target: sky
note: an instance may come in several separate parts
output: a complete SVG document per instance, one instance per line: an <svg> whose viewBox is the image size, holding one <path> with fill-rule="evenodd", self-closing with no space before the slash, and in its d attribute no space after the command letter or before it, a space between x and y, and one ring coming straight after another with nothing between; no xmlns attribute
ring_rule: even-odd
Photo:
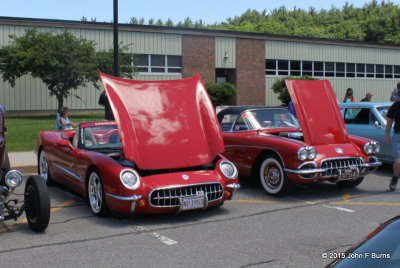
<svg viewBox="0 0 400 268"><path fill-rule="evenodd" d="M298 8L306 10L313 6L316 10L329 9L332 7L341 8L347 2L357 8L362 7L373 0L297 0L293 1L289 0L205 0L198 1L182 0L149 0L145 1L123 0L118 0L118 19L119 23L128 23L131 17L144 18L147 24L149 19L161 19L164 23L169 17L175 24L189 17L192 21L201 20L207 24L223 22L228 18L233 18L242 14L248 9L254 9L260 11L266 10L269 11L284 6L288 9ZM95 18L97 22L113 22L113 0L0 0L0 16L68 20L81 20L82 17L86 17L89 21ZM395 0L394 3L399 1Z"/></svg>

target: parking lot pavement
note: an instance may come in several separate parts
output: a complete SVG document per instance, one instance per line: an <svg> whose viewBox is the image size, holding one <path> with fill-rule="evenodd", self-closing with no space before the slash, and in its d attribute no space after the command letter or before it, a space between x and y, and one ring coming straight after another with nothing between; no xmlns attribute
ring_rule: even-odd
<svg viewBox="0 0 400 268"><path fill-rule="evenodd" d="M10 165L12 169L16 169L20 171L24 174L32 174L37 173L37 157L34 151L29 151L27 152L8 152L9 159L10 161Z"/></svg>

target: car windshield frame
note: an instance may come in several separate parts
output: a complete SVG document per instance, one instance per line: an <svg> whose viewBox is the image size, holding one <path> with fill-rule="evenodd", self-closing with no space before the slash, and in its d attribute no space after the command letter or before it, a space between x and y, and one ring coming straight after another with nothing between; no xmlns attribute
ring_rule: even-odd
<svg viewBox="0 0 400 268"><path fill-rule="evenodd" d="M240 117L242 117L251 130L257 130L277 128L290 128L297 129L301 127L298 121L295 116L285 109L279 108L270 108L268 109L250 109L245 111L241 113Z"/></svg>

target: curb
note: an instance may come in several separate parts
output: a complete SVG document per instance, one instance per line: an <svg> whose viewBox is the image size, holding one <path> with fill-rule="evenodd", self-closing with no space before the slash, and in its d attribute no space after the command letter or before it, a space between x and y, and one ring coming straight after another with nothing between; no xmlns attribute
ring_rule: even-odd
<svg viewBox="0 0 400 268"><path fill-rule="evenodd" d="M37 174L38 171L37 166L19 166L15 167L11 166L11 169L14 169L20 171L23 175L30 174Z"/></svg>

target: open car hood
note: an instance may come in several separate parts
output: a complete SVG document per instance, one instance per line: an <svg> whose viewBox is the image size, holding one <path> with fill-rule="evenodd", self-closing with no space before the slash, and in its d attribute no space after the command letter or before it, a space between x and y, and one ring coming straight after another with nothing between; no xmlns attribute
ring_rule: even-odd
<svg viewBox="0 0 400 268"><path fill-rule="evenodd" d="M297 116L301 126L305 142L311 145L318 145L331 144L348 143L350 142L343 118L340 112L336 97L328 80L293 80L287 79L285 81L295 108Z"/></svg>
<svg viewBox="0 0 400 268"><path fill-rule="evenodd" d="M140 169L164 169L190 167L211 163L218 153L223 152L224 148L222 135L213 106L199 75L190 78L177 80L151 81L130 80L113 77L99 72L106 92L120 133L120 137L126 158L135 162Z"/></svg>

